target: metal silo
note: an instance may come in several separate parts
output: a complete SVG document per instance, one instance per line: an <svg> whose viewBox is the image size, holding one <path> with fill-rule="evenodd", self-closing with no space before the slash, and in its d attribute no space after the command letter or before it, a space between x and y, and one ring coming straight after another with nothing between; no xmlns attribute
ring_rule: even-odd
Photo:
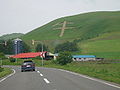
<svg viewBox="0 0 120 90"><path fill-rule="evenodd" d="M23 43L21 39L18 38L14 40L14 54L17 54L22 53L23 47Z"/></svg>

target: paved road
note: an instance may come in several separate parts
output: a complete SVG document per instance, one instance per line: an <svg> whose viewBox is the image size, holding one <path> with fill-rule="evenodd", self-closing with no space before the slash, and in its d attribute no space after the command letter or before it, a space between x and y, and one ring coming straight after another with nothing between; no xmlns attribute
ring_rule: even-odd
<svg viewBox="0 0 120 90"><path fill-rule="evenodd" d="M102 81L96 81L96 79L91 79L90 77L90 79L83 76L64 71L59 70L50 68L36 68L38 69L34 72L20 72L20 67L13 66L10 68L13 68L16 72L15 74L9 77L3 81L0 82L0 90L120 90L120 87L112 84L109 85L109 83L105 84L107 83L104 84L104 81L102 84Z"/></svg>

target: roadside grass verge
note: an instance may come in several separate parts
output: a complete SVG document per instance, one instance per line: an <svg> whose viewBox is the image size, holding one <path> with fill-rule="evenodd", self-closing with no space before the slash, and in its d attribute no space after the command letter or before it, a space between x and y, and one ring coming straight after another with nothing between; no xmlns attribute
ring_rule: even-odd
<svg viewBox="0 0 120 90"><path fill-rule="evenodd" d="M54 62L49 61L45 61L44 63L44 67L57 68L66 70L82 74L97 78L104 80L111 81L109 82L114 82L120 84L120 63L107 63L91 62L73 62L69 64L62 66L52 63Z"/></svg>
<svg viewBox="0 0 120 90"><path fill-rule="evenodd" d="M16 62L10 62L10 60L6 59L3 60L3 65L21 65L21 63L25 60L19 59L17 59Z"/></svg>
<svg viewBox="0 0 120 90"><path fill-rule="evenodd" d="M0 68L0 78L3 77L12 73L12 70L9 68L5 68L7 67L3 68Z"/></svg>
<svg viewBox="0 0 120 90"><path fill-rule="evenodd" d="M87 75L93 77L98 78L104 80L105 80L116 83L120 84L120 60L113 60L99 61L95 61L79 62L73 62L69 64L61 66L62 65L56 64L52 61L54 60L45 61L44 59L44 66L42 67L55 68L62 69L74 72L81 74ZM18 59L16 64L16 62L12 63L8 61L10 60L4 60L3 63L5 65L22 65L20 64L24 61L20 59ZM35 62L36 66L41 67L42 65L41 60L34 59L33 61Z"/></svg>

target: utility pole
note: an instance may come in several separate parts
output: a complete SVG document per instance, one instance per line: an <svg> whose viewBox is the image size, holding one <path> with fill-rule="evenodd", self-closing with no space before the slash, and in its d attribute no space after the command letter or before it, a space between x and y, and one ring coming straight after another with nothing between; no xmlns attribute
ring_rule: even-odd
<svg viewBox="0 0 120 90"><path fill-rule="evenodd" d="M43 62L43 50L44 52L43 47L43 42L35 40L32 40L32 45L35 45L36 42L40 42L42 45L42 67L44 63Z"/></svg>

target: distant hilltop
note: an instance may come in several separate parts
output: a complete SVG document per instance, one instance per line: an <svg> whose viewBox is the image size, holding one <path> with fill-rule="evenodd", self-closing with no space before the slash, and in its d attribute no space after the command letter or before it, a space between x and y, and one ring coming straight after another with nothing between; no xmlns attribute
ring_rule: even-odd
<svg viewBox="0 0 120 90"><path fill-rule="evenodd" d="M10 34L6 34L1 36L0 39L1 40L6 40L18 38L24 35L25 34L19 33L14 33Z"/></svg>

